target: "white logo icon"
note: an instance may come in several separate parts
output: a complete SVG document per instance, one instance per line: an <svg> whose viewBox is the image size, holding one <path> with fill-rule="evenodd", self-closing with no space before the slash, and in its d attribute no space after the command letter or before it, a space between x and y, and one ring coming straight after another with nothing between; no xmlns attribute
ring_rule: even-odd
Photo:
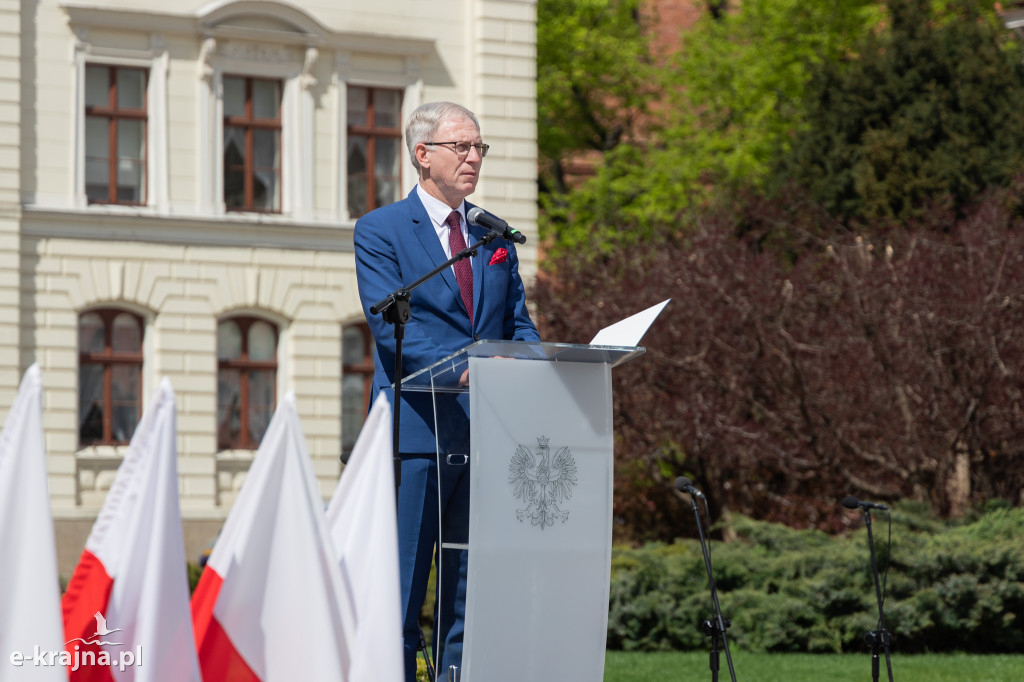
<svg viewBox="0 0 1024 682"><path fill-rule="evenodd" d="M124 643L116 642L102 641L102 637L104 637L115 632L120 632L121 628L109 629L108 630L105 617L101 613L97 611L94 615L97 625L96 632L93 639L74 638L65 643L65 647L72 642L79 641L86 645L101 645L118 646Z"/></svg>

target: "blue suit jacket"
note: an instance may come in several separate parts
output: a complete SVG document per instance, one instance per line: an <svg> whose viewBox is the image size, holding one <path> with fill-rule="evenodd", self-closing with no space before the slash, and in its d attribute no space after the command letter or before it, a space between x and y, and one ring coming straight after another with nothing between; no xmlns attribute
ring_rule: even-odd
<svg viewBox="0 0 1024 682"><path fill-rule="evenodd" d="M480 339L540 341L539 335L527 311L524 287L518 271L518 260L513 242L497 239L478 249L472 260L474 287L474 319L471 327L453 271L449 267L414 290L411 297L411 318L406 326L403 347L403 374L407 376L430 365ZM383 389L393 406L395 329L368 309L400 287L411 283L448 260L431 221L415 190L405 199L373 211L357 221L354 236L357 280L361 304L376 343L373 401ZM433 405L429 394L402 391L400 450L405 453L435 452ZM440 421L442 448L450 452L468 453L468 404L464 395L450 403L446 418ZM470 245L487 233L485 228L469 224ZM508 251L504 262L490 264L499 247ZM466 213L474 205L466 203Z"/></svg>

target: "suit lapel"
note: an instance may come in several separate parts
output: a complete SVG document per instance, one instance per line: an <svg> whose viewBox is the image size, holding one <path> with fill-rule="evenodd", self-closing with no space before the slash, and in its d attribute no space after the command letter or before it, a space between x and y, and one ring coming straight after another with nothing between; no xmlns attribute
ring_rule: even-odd
<svg viewBox="0 0 1024 682"><path fill-rule="evenodd" d="M490 250L486 245L478 248L475 256L471 259L473 272L473 289L474 293L473 298L474 312L473 317L475 327L478 320L480 311L482 310L481 299L483 291L483 273L488 261L485 258ZM471 224L469 226L469 236L471 243L476 243L489 231L485 228ZM467 203L467 214L470 207Z"/></svg>

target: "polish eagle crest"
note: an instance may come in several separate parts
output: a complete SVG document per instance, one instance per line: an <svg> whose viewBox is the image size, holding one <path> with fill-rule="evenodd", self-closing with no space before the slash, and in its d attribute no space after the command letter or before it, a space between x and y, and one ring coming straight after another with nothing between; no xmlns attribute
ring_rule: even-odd
<svg viewBox="0 0 1024 682"><path fill-rule="evenodd" d="M516 509L517 518L524 523L528 520L542 530L547 526L553 526L556 519L565 524L570 512L560 507L572 496L572 490L577 484L577 465L568 447L562 447L552 455L548 437L537 437L538 444L536 452L523 445L518 445L509 465L509 482L514 496L525 503L525 507Z"/></svg>

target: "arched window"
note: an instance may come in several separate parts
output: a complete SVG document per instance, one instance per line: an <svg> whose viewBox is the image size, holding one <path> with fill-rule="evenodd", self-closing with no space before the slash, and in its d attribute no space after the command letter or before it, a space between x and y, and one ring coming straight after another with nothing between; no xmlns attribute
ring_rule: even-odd
<svg viewBox="0 0 1024 682"><path fill-rule="evenodd" d="M79 365L79 446L128 444L141 417L142 372L143 357L142 348L144 329L142 318L134 313L116 309L87 311L79 316L78 333Z"/></svg>
<svg viewBox="0 0 1024 682"><path fill-rule="evenodd" d="M276 392L278 331L276 326L265 320L252 317L234 317L220 321L217 332L218 384L217 428L218 450L235 449L257 449L276 408Z"/></svg>
<svg viewBox="0 0 1024 682"><path fill-rule="evenodd" d="M344 327L342 341L342 460L347 461L367 413L374 370L373 354L374 344L372 336L366 323L359 323Z"/></svg>

